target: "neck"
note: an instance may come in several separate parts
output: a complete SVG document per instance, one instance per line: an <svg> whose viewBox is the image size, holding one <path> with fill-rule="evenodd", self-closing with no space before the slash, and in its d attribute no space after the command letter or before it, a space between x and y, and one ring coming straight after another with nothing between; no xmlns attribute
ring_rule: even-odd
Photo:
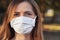
<svg viewBox="0 0 60 40"><path fill-rule="evenodd" d="M26 35L22 34L15 33L15 38L13 39L18 40L30 40L31 38L30 34L24 34Z"/></svg>

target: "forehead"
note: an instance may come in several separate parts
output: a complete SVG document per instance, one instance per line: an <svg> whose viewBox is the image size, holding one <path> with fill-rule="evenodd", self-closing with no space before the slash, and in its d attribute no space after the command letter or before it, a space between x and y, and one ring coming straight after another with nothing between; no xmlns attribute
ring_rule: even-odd
<svg viewBox="0 0 60 40"><path fill-rule="evenodd" d="M19 3L17 6L16 11L32 11L32 7L30 3L26 1L25 2Z"/></svg>

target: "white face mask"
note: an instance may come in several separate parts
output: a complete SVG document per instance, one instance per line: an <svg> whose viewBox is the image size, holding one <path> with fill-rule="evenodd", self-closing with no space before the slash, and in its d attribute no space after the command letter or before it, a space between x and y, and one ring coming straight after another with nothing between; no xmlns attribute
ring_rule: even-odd
<svg viewBox="0 0 60 40"><path fill-rule="evenodd" d="M27 17L23 16L21 17L17 17L12 19L10 23L11 25L11 26L15 31L16 32L20 34L27 34L31 32L33 28L34 26L35 28L35 24L36 16L34 19Z"/></svg>

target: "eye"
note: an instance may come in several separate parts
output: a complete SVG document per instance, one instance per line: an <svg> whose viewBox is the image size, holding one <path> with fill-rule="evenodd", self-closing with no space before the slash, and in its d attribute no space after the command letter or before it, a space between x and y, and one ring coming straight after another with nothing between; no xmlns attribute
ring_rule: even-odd
<svg viewBox="0 0 60 40"><path fill-rule="evenodd" d="M33 15L31 13L27 13L29 15Z"/></svg>
<svg viewBox="0 0 60 40"><path fill-rule="evenodd" d="M32 13L30 12L25 12L25 15L32 15Z"/></svg>
<svg viewBox="0 0 60 40"><path fill-rule="evenodd" d="M19 12L15 12L14 16L18 17L19 15L20 17L20 13Z"/></svg>

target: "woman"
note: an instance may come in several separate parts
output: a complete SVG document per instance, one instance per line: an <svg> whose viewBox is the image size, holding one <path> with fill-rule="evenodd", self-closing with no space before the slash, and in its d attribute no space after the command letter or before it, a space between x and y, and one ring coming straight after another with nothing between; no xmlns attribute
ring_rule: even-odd
<svg viewBox="0 0 60 40"><path fill-rule="evenodd" d="M34 0L13 0L10 4L8 8L3 22L2 26L0 30L0 40L43 40L42 27L41 14L41 13L37 4Z"/></svg>

